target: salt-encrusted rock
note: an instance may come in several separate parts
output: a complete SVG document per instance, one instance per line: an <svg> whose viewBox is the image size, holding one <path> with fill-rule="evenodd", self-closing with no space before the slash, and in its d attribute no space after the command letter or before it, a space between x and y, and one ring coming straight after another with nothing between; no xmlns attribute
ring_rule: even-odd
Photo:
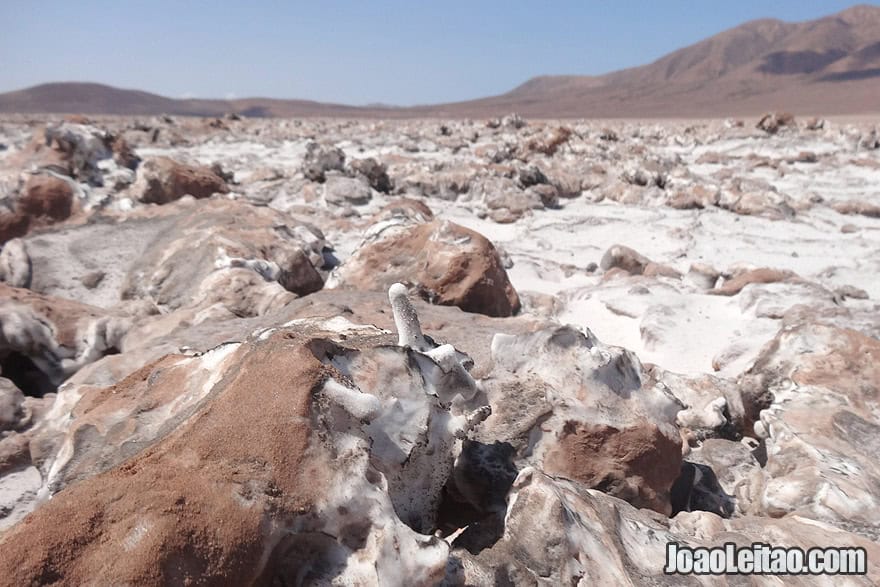
<svg viewBox="0 0 880 587"><path fill-rule="evenodd" d="M436 220L389 231L384 230L386 225L375 225L383 231L374 232L336 272L335 279L336 286L372 290L384 290L396 282L410 282L417 294L433 303L444 305L455 305L466 311L486 314L492 316L510 316L519 310L519 299L508 278L495 247L480 234L450 222Z"/></svg>
<svg viewBox="0 0 880 587"><path fill-rule="evenodd" d="M718 206L737 214L753 216L761 216L776 220L793 217L795 213L784 196L780 196L771 192L753 192L743 193L735 190L731 192L722 191L719 200Z"/></svg>
<svg viewBox="0 0 880 587"><path fill-rule="evenodd" d="M79 208L72 182L58 175L44 174L29 174L13 198L11 210L5 212L0 209L0 244L12 239L23 236L35 228L45 227L68 219Z"/></svg>
<svg viewBox="0 0 880 587"><path fill-rule="evenodd" d="M787 112L773 112L765 114L756 125L757 128L769 134L776 134L782 127L791 127L795 125L795 120L793 115Z"/></svg>
<svg viewBox="0 0 880 587"><path fill-rule="evenodd" d="M32 278L32 267L31 260L24 242L20 239L12 239L1 245L0 254L0 280L13 287L26 288L30 287Z"/></svg>
<svg viewBox="0 0 880 587"><path fill-rule="evenodd" d="M559 126L543 137L530 139L526 145L526 151L534 153L539 153L551 157L555 155L562 147L568 143L572 135L572 131L569 127Z"/></svg>
<svg viewBox="0 0 880 587"><path fill-rule="evenodd" d="M590 333L567 326L545 329L529 335L513 336L498 334L492 342L493 373L482 383L493 412L475 438L482 442L508 442L514 447L518 466L534 465L551 474L575 480L587 487L599 489L643 507L666 513L671 511L669 491L681 469L681 440L674 419L683 405L646 373L635 355L623 349L603 345Z"/></svg>
<svg viewBox="0 0 880 587"><path fill-rule="evenodd" d="M695 376L686 376L657 371L654 376L666 390L678 399L685 407L676 416L676 422L680 427L686 440L694 446L709 438L725 438L735 440L752 434L751 426L752 422L746 419L747 408L744 404L740 388L732 381L707 375ZM754 413L755 409L749 409L749 413Z"/></svg>
<svg viewBox="0 0 880 587"><path fill-rule="evenodd" d="M701 289L708 290L714 288L721 274L719 271L709 265L702 263L693 263L685 277L685 281Z"/></svg>
<svg viewBox="0 0 880 587"><path fill-rule="evenodd" d="M393 183L388 174L386 165L383 164L370 157L370 158L352 160L349 164L351 171L366 178L369 186L379 192L386 193L390 193L394 187Z"/></svg>
<svg viewBox="0 0 880 587"><path fill-rule="evenodd" d="M27 395L40 396L53 391L67 377L83 366L119 349L122 338L132 324L129 319L109 314L97 308L74 302L0 284L0 356L6 364L17 366L19 386Z"/></svg>
<svg viewBox="0 0 880 587"><path fill-rule="evenodd" d="M144 203L166 204L189 194L197 199L207 198L216 193L227 193L229 189L225 181L209 167L187 165L166 157L153 157L143 162L138 168L135 182L131 189L132 197Z"/></svg>
<svg viewBox="0 0 880 587"><path fill-rule="evenodd" d="M822 523L795 517L778 520L749 516L727 520L708 512L682 513L670 519L644 509L638 510L623 501L564 479L549 476L534 468L526 468L520 472L513 485L504 519L505 526L498 540L487 547L469 551L464 547L454 548L452 553L456 582L469 585L512 584L516 585L549 584L618 584L674 586L682 584L683 575L664 575L668 543L697 547L716 547L725 542L746 546L757 543L800 547L804 550L833 540L837 544L865 549L869 577L852 577L854 585L870 585L872 573L880 572L880 564L872 562L872 553L880 554L880 548L869 538ZM710 575L692 575L688 577L694 585L717 585L720 578Z"/></svg>
<svg viewBox="0 0 880 587"><path fill-rule="evenodd" d="M109 583L194 581L252 583L438 584L446 575L449 544L431 535L442 488L452 466L456 444L488 413L488 408L455 417L438 398L456 396L464 380L448 377L446 369L468 364L464 355L438 347L418 349L389 345L382 331L336 319L295 321L282 328L259 331L243 343L227 343L195 357L169 356L146 367L109 389L73 385L62 391L43 435L31 440L47 447L33 469L44 479L38 493L44 498L25 523L16 524L3 535L0 573L15 583L28 584L49 571L58 581L82 582L99 575ZM56 532L59 518L65 519L65 533Z"/></svg>
<svg viewBox="0 0 880 587"><path fill-rule="evenodd" d="M312 181L323 182L328 171L343 171L345 163L345 154L341 149L334 147L325 147L313 142L309 142L306 147L306 152L303 159L301 169L306 178Z"/></svg>
<svg viewBox="0 0 880 587"><path fill-rule="evenodd" d="M256 315L259 309L269 307L261 303L240 304L248 295L246 283L268 285L260 288L271 302L286 290L302 295L316 291L322 278L316 268L323 266L324 235L312 227L291 221L289 217L265 207L257 208L240 202L220 200L211 200L203 202L182 202L164 208L160 217L167 220L166 228L154 236L143 256L129 271L121 285L122 297L126 299L147 298L172 309L191 304L219 303L244 309L247 315ZM245 273L238 273L243 289L231 285L222 275L231 270L250 272L250 277ZM305 266L305 262L311 263L312 268Z"/></svg>
<svg viewBox="0 0 880 587"><path fill-rule="evenodd" d="M324 201L328 204L333 206L354 205L363 205L369 203L372 197L372 193L369 185L363 180L356 178L351 178L334 174L326 177L322 188Z"/></svg>
<svg viewBox="0 0 880 587"><path fill-rule="evenodd" d="M103 186L103 176L98 163L113 156L112 144L114 137L101 129L87 124L65 122L57 125L49 125L35 133L32 139L14 158L14 164L27 171L38 170L49 170L92 185Z"/></svg>
<svg viewBox="0 0 880 587"><path fill-rule="evenodd" d="M821 130L825 128L826 124L826 120L821 118L814 117L806 121L805 128L808 130Z"/></svg>
<svg viewBox="0 0 880 587"><path fill-rule="evenodd" d="M666 201L666 205L678 209L702 209L717 205L720 199L720 190L715 186L698 185L686 186L670 194Z"/></svg>
<svg viewBox="0 0 880 587"><path fill-rule="evenodd" d="M880 422L877 417L876 403L880 388L880 344L878 340L853 331L830 326L806 323L795 327L784 328L766 347L751 369L742 378L743 391L757 397L765 397L765 407L754 427L755 434L766 442L767 463L763 469L764 481L759 500L761 512L776 517L792 513L853 528L863 527L877 535L877 490L880 485L880 468L876 457L880 448Z"/></svg>
<svg viewBox="0 0 880 587"><path fill-rule="evenodd" d="M474 180L474 174L467 170L442 170L429 173L423 172L417 172L403 177L399 182L398 192L413 193L426 197L435 197L446 200L454 200L469 191Z"/></svg>
<svg viewBox="0 0 880 587"><path fill-rule="evenodd" d="M605 271L615 268L619 268L631 274L639 274L643 273L645 268L651 261L647 257L628 247L621 245L614 245L606 251L601 260L599 266Z"/></svg>

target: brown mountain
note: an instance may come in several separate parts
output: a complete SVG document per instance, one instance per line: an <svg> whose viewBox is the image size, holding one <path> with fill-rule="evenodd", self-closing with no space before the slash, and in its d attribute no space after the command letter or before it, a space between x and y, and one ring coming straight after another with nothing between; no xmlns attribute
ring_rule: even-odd
<svg viewBox="0 0 880 587"><path fill-rule="evenodd" d="M232 111L254 116L491 116L513 111L532 117L701 117L757 114L770 109L784 109L800 114L855 114L880 112L880 6L860 5L821 19L798 23L767 19L749 22L667 55L650 64L597 76L544 76L531 79L507 94L457 103L406 108L345 106L298 100L247 99L243 100L175 100L143 92L116 89L96 84L49 84L0 95L0 112L79 112L89 114L184 114L213 116Z"/></svg>

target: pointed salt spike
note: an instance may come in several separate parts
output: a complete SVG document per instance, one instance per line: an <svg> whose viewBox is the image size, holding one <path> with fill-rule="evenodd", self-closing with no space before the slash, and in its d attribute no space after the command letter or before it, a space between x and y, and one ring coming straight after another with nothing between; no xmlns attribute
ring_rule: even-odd
<svg viewBox="0 0 880 587"><path fill-rule="evenodd" d="M414 350L425 351L431 348L423 337L417 312L408 298L406 288L403 284L395 283L389 289L389 295L395 322L398 332L398 345L403 347L408 346Z"/></svg>

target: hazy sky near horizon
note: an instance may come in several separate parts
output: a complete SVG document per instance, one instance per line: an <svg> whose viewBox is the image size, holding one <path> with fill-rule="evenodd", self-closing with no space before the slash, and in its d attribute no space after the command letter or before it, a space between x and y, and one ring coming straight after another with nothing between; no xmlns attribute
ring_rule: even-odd
<svg viewBox="0 0 880 587"><path fill-rule="evenodd" d="M554 1L550 2L377 0L370 2L319 0L310 2L254 0L250 2L186 0L125 1L71 0L0 0L0 19L5 25L0 41L0 93L52 81L91 81L178 97L261 97L300 98L352 104L382 103L404 105L455 101L502 93L539 74L598 74L650 62L669 52L749 20L768 17L791 21L809 20L840 11L854 2L827 0L740 0L732 2L681 0Z"/></svg>

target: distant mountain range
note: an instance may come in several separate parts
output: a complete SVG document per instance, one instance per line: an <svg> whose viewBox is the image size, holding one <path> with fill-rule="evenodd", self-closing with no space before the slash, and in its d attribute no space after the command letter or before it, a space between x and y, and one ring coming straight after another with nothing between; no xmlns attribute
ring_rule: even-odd
<svg viewBox="0 0 880 587"><path fill-rule="evenodd" d="M751 115L774 109L817 115L880 113L880 6L859 5L821 19L798 23L769 19L748 22L667 55L650 64L597 76L544 76L533 78L506 94L456 103L411 107L368 106L359 107L300 100L254 98L229 100L173 99L141 91L125 90L94 83L50 83L0 95L0 112L150 115L161 114L215 116L233 112L246 116L350 116L401 117L436 116L493 116L513 112L540 118L706 117Z"/></svg>

